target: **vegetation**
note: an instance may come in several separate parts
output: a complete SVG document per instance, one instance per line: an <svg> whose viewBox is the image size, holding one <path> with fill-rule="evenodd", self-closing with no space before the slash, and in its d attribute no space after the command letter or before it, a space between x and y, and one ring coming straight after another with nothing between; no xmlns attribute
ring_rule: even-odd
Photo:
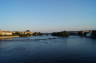
<svg viewBox="0 0 96 63"><path fill-rule="evenodd" d="M91 34L91 38L95 38L96 40L96 30L93 30Z"/></svg>
<svg viewBox="0 0 96 63"><path fill-rule="evenodd" d="M81 37L90 37L90 38L96 38L96 30L93 30L89 32L83 32L83 31L80 31L78 33L79 36L81 36ZM88 34L89 34L89 35ZM87 35L88 35L88 36Z"/></svg>
<svg viewBox="0 0 96 63"><path fill-rule="evenodd" d="M69 35L69 33L65 31L61 32L56 32L52 33L52 36L56 36L63 37L68 37Z"/></svg>
<svg viewBox="0 0 96 63"><path fill-rule="evenodd" d="M13 33L14 36L25 37L29 37L33 35L29 33L26 34L18 32Z"/></svg>
<svg viewBox="0 0 96 63"><path fill-rule="evenodd" d="M36 36L40 36L44 34L39 32L35 32L31 35Z"/></svg>

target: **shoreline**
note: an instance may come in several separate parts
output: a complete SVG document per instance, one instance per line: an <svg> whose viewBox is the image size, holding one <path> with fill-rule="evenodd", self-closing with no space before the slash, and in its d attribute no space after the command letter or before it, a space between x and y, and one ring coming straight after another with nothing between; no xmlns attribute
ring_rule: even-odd
<svg viewBox="0 0 96 63"><path fill-rule="evenodd" d="M20 37L18 36L0 36L0 40L9 39L17 37Z"/></svg>

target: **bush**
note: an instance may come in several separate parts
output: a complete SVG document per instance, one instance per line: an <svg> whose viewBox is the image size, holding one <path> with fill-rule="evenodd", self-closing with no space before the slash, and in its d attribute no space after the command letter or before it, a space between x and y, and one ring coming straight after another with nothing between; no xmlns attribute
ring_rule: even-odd
<svg viewBox="0 0 96 63"><path fill-rule="evenodd" d="M52 36L57 36L64 37L68 37L69 35L69 33L65 31L63 32L56 32L52 33Z"/></svg>

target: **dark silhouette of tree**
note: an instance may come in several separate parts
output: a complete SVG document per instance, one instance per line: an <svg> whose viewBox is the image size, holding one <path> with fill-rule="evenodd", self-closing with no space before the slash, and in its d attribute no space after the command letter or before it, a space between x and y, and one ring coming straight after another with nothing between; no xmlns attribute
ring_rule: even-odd
<svg viewBox="0 0 96 63"><path fill-rule="evenodd" d="M96 40L96 30L93 30L91 34L91 38L95 38Z"/></svg>
<svg viewBox="0 0 96 63"><path fill-rule="evenodd" d="M35 32L31 35L35 36L39 36L44 34L39 32Z"/></svg>
<svg viewBox="0 0 96 63"><path fill-rule="evenodd" d="M52 35L53 36L65 37L68 37L69 35L70 34L66 31L62 31L64 32L53 32Z"/></svg>

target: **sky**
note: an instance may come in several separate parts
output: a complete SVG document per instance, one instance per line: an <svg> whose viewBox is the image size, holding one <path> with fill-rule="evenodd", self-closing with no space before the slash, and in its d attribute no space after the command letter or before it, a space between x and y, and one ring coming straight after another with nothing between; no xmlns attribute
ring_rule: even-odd
<svg viewBox="0 0 96 63"><path fill-rule="evenodd" d="M91 29L96 29L95 26L96 28L96 0L0 0L0 29L2 30L23 31L28 29L34 32L51 32L55 31L70 30L74 30Z"/></svg>

